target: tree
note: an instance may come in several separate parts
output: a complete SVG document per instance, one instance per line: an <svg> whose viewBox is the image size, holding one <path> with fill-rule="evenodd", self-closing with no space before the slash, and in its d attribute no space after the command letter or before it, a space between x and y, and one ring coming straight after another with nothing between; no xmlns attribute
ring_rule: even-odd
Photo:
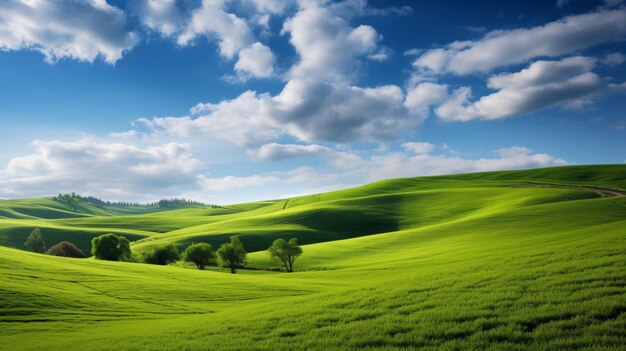
<svg viewBox="0 0 626 351"><path fill-rule="evenodd" d="M217 250L217 254L220 262L222 266L229 267L232 274L236 273L236 268L245 262L246 252L241 242L237 236L234 236L229 239L231 239L230 243L225 243Z"/></svg>
<svg viewBox="0 0 626 351"><path fill-rule="evenodd" d="M110 233L99 236L92 239L92 254L98 259L114 261L129 260L131 256L130 242L124 237L115 235Z"/></svg>
<svg viewBox="0 0 626 351"><path fill-rule="evenodd" d="M183 256L184 260L188 262L192 262L196 265L199 270L204 270L205 266L215 259L215 254L212 249L211 245L207 243L193 243L184 251Z"/></svg>
<svg viewBox="0 0 626 351"><path fill-rule="evenodd" d="M30 251L38 253L46 253L46 246L43 237L42 232L39 228L35 228L30 234L24 244Z"/></svg>
<svg viewBox="0 0 626 351"><path fill-rule="evenodd" d="M86 256L84 252L80 249L70 242L66 241L63 241L51 247L47 252L48 255L61 256L65 257L80 258L85 258Z"/></svg>
<svg viewBox="0 0 626 351"><path fill-rule="evenodd" d="M178 249L172 244L167 244L169 245L164 245L152 247L151 249L143 253L143 262L151 264L166 265L174 262L180 259L180 255Z"/></svg>
<svg viewBox="0 0 626 351"><path fill-rule="evenodd" d="M302 248L298 245L297 238L291 238L288 242L281 238L282 239L276 239L273 243L268 249L269 254L273 257L279 258L283 263L288 273L289 272L293 272L293 265L295 261L302 253Z"/></svg>

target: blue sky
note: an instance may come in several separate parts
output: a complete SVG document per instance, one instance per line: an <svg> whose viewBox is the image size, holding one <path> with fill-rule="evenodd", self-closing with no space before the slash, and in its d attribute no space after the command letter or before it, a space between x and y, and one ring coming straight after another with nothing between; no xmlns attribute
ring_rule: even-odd
<svg viewBox="0 0 626 351"><path fill-rule="evenodd" d="M411 1L143 0L127 1L85 0L79 1L7 0L0 5L0 198L43 196L72 191L113 200L150 201L164 197L182 196L221 204L326 191L396 177L581 164L626 162L626 43L626 9L621 1Z"/></svg>

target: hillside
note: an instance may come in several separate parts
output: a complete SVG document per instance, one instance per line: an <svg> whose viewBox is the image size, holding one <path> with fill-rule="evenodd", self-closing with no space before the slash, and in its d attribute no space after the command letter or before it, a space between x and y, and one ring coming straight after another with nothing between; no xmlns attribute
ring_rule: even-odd
<svg viewBox="0 0 626 351"><path fill-rule="evenodd" d="M568 167L387 180L351 189L290 199L203 209L190 209L131 215L60 209L42 199L0 201L0 245L0 299L0 349L205 350L384 349L388 350L415 349L622 349L626 344L626 208L626 165ZM174 243L182 248L194 241L208 241L215 247L236 233L250 252L247 265L256 268L279 267L264 251L275 238L297 236L305 253L296 263L296 272L290 274L263 270L242 270L234 276L219 268L201 272L188 265L156 266L142 264L58 258L16 250L33 227L41 227L47 241L71 240L87 250L91 237L108 231L128 236L135 252L157 243Z"/></svg>

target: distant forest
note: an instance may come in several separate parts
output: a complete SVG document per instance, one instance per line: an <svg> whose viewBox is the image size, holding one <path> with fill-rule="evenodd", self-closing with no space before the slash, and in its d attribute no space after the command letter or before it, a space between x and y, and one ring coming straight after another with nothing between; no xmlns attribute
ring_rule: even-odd
<svg viewBox="0 0 626 351"><path fill-rule="evenodd" d="M76 209L82 204L88 203L100 207L143 207L147 208L151 207L156 208L190 208L207 207L216 208L220 206L213 204L206 204L202 202L181 198L162 199L156 202L146 203L132 202L116 201L112 202L103 200L92 196L82 196L75 193L69 194L60 194L54 197L53 200L64 204Z"/></svg>

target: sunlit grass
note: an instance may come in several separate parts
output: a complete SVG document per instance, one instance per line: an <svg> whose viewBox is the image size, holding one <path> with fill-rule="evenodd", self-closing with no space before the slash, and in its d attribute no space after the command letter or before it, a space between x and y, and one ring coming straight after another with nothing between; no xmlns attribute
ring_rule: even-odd
<svg viewBox="0 0 626 351"><path fill-rule="evenodd" d="M604 197L585 189L522 187L518 181L473 179L463 176L389 181L355 189L289 200L246 206L219 213L198 209L119 217L109 215L76 219L5 219L5 226L31 221L69 227L114 228L117 220L125 230L138 230L154 242L183 244L200 238L226 240L227 234L239 232L245 245L260 250L249 254L249 266L260 268L279 267L262 248L274 238L297 236L305 243L303 256L295 262L296 273L285 273L260 270L240 270L235 276L215 267L203 272L183 263L165 267L142 264L51 257L0 247L0 349L189 350L404 349L491 349L496 350L623 349L626 344L626 197ZM587 184L623 188L621 177L626 177L626 166L621 173L602 174L601 167ZM146 229L151 225L183 226L186 220L189 224L162 234ZM524 170L527 177L540 179L547 171L539 169L537 175ZM137 250L148 242L132 245Z"/></svg>

